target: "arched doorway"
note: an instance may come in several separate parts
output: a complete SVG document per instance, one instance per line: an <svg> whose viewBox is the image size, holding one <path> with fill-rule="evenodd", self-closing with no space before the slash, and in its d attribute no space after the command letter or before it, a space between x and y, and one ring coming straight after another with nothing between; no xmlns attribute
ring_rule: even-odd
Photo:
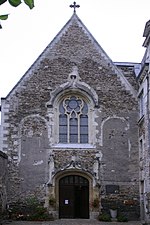
<svg viewBox="0 0 150 225"><path fill-rule="evenodd" d="M89 218L89 181L85 178L81 176L75 175L70 175L64 177L59 180L59 217L62 218Z"/></svg>

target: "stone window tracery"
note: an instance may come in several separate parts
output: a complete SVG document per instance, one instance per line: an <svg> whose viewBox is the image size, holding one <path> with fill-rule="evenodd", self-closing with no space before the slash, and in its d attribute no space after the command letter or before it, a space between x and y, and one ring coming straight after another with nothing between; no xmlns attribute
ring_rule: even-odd
<svg viewBox="0 0 150 225"><path fill-rule="evenodd" d="M66 97L60 102L59 107L59 143L88 143L88 105L84 99L79 96L73 95L71 95Z"/></svg>

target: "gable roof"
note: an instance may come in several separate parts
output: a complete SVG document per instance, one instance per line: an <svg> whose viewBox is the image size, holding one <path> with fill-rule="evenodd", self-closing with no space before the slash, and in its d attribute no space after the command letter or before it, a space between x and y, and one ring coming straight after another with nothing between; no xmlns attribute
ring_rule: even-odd
<svg viewBox="0 0 150 225"><path fill-rule="evenodd" d="M23 84L29 77L33 71L34 70L39 67L40 63L43 59L53 48L59 41L61 38L68 30L73 24L75 24L79 27L82 28L83 32L87 35L92 44L94 45L96 49L103 58L105 61L107 65L109 65L114 72L116 74L127 91L129 91L132 96L136 98L137 95L135 90L125 77L121 70L120 71L117 67L109 57L96 40L83 23L77 15L75 11L72 16L69 20L64 26L50 43L39 56L36 60L22 77L14 87L9 93L6 98L8 98L12 95L13 95L16 90L18 91Z"/></svg>

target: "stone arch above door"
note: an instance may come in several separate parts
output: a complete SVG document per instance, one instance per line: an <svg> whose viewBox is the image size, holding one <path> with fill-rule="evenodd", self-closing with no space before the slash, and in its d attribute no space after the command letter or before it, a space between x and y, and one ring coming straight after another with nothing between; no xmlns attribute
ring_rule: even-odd
<svg viewBox="0 0 150 225"><path fill-rule="evenodd" d="M97 216L99 213L99 206L96 210L95 207L93 212L93 208L92 203L93 202L95 198L99 198L100 196L100 187L94 185L96 184L95 179L92 174L88 173L90 172L79 170L80 169L75 169L71 168L73 169L66 169L62 171L61 170L54 175L52 179L52 183L47 185L48 190L47 195L47 201L49 201L49 197L52 196L52 198L54 198L56 202L56 208L57 210L55 212L58 218L59 216L59 184L60 180L64 178L69 176L73 176L82 177L83 179L88 181L88 186L89 188L88 193L89 191L88 202L88 208L89 206L88 213L88 218L96 218L95 215Z"/></svg>
<svg viewBox="0 0 150 225"><path fill-rule="evenodd" d="M78 169L67 169L69 170L65 169L67 170L59 171L58 174L57 172L53 178L53 185L54 183L56 184L58 183L60 179L66 176L73 175L81 176L87 179L91 185L94 183L94 179L92 175L92 174L89 173Z"/></svg>

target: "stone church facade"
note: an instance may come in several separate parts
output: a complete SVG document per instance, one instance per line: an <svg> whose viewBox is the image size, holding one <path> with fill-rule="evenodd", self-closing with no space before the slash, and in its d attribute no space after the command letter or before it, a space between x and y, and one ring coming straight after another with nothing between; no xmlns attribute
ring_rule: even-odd
<svg viewBox="0 0 150 225"><path fill-rule="evenodd" d="M138 114L137 85L135 69L136 64L113 63L79 18L75 11L71 18L16 85L6 98L2 98L1 110L2 118L1 132L2 142L2 150L8 157L9 164L8 171L9 181L7 199L9 204L13 203L31 196L35 196L58 218L95 218L102 211L108 211L113 204L117 205L120 212L124 212L129 219L139 219L140 204L139 193L139 160L138 137ZM51 205L52 198L56 202L55 206Z"/></svg>

